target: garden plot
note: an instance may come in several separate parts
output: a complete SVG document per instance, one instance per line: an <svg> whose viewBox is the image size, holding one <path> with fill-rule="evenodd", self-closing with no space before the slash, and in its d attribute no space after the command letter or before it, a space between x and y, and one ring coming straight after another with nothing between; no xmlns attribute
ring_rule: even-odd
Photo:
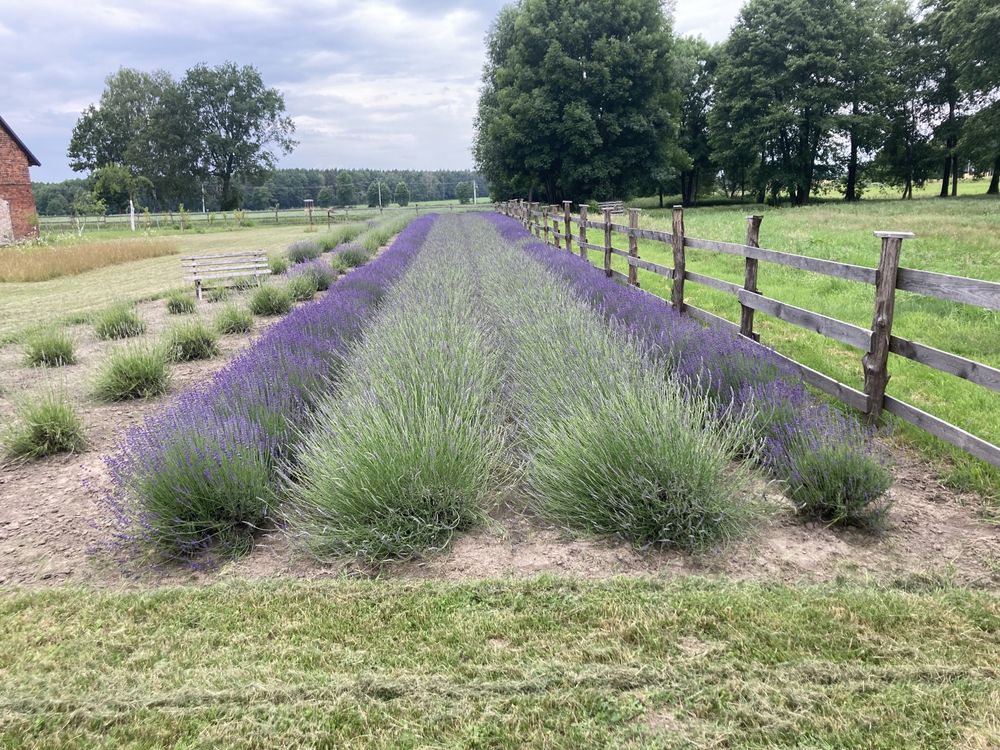
<svg viewBox="0 0 1000 750"><path fill-rule="evenodd" d="M70 523L99 526L85 541L97 546L128 540L153 551L153 557L133 558L126 569L148 582L209 581L222 577L333 576L348 571L410 577L472 578L553 572L590 577L630 574L669 576L694 572L770 580L825 579L844 574L892 579L931 575L993 587L1000 548L994 530L928 480L920 465L903 456L889 495L863 496L858 508L887 507L879 534L802 504L764 448L791 425L810 429L826 411L803 395L778 410L760 394L799 392L770 367L743 369L730 348L720 362L695 346L714 340L693 330L673 331L669 340L651 337L666 321L644 311L622 286L604 287L599 271L576 265L596 279L591 293L536 247L518 248L516 230L472 217L439 219L424 242L405 241L382 257L391 266L380 278L378 261L346 279L378 293L378 312L356 316L346 330L333 312L344 282L279 325L284 333L250 349L226 372L176 404L197 403L200 420L176 405L157 414L123 442L111 464L117 521L95 499L109 490L109 477L98 472L87 489L65 473L60 491L89 503ZM111 583L122 580L117 547L75 568L69 580ZM847 450L826 459L867 462L875 454L867 435L850 424L838 434ZM39 566L17 553L2 562L7 580L37 584ZM737 379L729 392L702 374L713 367ZM5 529L3 543L45 543ZM255 361L249 381L233 373ZM27 486L32 468L22 465L19 487ZM793 409L804 409L810 419L786 419ZM394 250L413 258L391 267Z"/></svg>

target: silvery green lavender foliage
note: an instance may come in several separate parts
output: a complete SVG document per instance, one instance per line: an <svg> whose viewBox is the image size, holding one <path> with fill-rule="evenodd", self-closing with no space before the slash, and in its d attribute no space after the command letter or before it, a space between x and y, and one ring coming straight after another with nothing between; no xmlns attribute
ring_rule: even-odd
<svg viewBox="0 0 1000 750"><path fill-rule="evenodd" d="M456 531L482 523L488 503L504 475L506 423L502 387L503 357L480 315L478 294L464 274L462 237L456 233L453 217L439 219L412 268L394 289L345 367L340 388L322 399L299 459L289 516L289 529L317 557L346 554L370 561L411 557L446 546Z"/></svg>
<svg viewBox="0 0 1000 750"><path fill-rule="evenodd" d="M508 349L510 392L526 454L525 486L536 508L545 516L567 526L598 533L620 535L638 545L698 549L741 536L755 508L743 494L747 471L731 466L735 448L750 438L747 420L730 420L723 431L711 401L668 374L662 364L648 359L634 340L621 335L558 279L523 261L523 255L496 236L467 244L466 253L480 265L484 300Z"/></svg>
<svg viewBox="0 0 1000 750"><path fill-rule="evenodd" d="M435 218L430 215L414 222L380 258L343 280L323 301L301 307L270 328L257 342L222 369L207 385L184 393L177 402L130 431L116 453L105 458L113 484L107 499L118 525L117 541L124 544L140 543L168 555L188 556L220 543L237 548L271 517L275 505L279 463L294 461L298 439L318 399L335 387L348 349L362 334L363 326L419 250Z"/></svg>
<svg viewBox="0 0 1000 750"><path fill-rule="evenodd" d="M304 240L290 244L287 251L289 261L294 264L302 263L307 261L314 260L320 256L323 251L322 246L317 242L310 240Z"/></svg>
<svg viewBox="0 0 1000 750"><path fill-rule="evenodd" d="M329 260L322 258L302 263L295 266L289 274L289 278L293 279L300 276L306 276L314 280L316 291L326 291L337 278L338 274Z"/></svg>
<svg viewBox="0 0 1000 750"><path fill-rule="evenodd" d="M523 245L526 253L569 284L580 297L597 308L604 317L644 345L650 357L661 360L690 385L709 393L720 409L732 414L751 413L767 446L758 459L774 476L785 481L790 498L804 515L829 521L862 524L878 523L888 506L887 492L892 480L884 458L874 443L874 434L854 419L812 398L799 378L762 347L723 330L706 328L674 311L660 299L617 283L577 256L531 240ZM516 219L491 214L488 219L510 243L533 239Z"/></svg>

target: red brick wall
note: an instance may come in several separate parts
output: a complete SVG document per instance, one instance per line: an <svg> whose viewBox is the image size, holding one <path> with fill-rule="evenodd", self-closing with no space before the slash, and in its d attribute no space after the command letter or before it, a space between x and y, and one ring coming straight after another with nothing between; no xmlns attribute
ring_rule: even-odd
<svg viewBox="0 0 1000 750"><path fill-rule="evenodd" d="M30 180L28 160L24 153L1 126L0 129L0 198L9 202L15 239L33 236L36 230L32 222L35 217L35 205Z"/></svg>

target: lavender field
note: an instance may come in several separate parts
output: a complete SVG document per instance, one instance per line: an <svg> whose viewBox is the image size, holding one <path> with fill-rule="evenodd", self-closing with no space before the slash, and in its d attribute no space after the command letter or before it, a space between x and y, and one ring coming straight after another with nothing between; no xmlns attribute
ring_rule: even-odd
<svg viewBox="0 0 1000 750"><path fill-rule="evenodd" d="M573 532L617 536L641 548L704 550L746 536L768 511L752 489L767 477L775 481L802 521L878 530L889 507L890 471L871 434L852 417L815 400L791 374L729 334L707 330L674 314L665 304L609 279L576 257L534 242L515 222L502 216L423 217L409 226L387 252L338 283L323 301L295 311L213 378L131 432L108 462L114 484L107 503L117 520L118 543L187 559L206 552L247 550L260 531L277 527L303 552L321 559L354 558L373 563L424 556L448 547L457 533L485 525L501 496L516 496L541 519ZM313 280L317 262L303 245L293 280Z"/></svg>

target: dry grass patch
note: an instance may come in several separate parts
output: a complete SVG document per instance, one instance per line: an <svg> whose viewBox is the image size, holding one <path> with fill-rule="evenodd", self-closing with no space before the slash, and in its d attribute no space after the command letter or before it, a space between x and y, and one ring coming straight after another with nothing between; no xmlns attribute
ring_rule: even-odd
<svg viewBox="0 0 1000 750"><path fill-rule="evenodd" d="M33 282L74 275L99 268L178 253L180 246L172 239L112 239L64 246L17 246L0 250L0 282Z"/></svg>

